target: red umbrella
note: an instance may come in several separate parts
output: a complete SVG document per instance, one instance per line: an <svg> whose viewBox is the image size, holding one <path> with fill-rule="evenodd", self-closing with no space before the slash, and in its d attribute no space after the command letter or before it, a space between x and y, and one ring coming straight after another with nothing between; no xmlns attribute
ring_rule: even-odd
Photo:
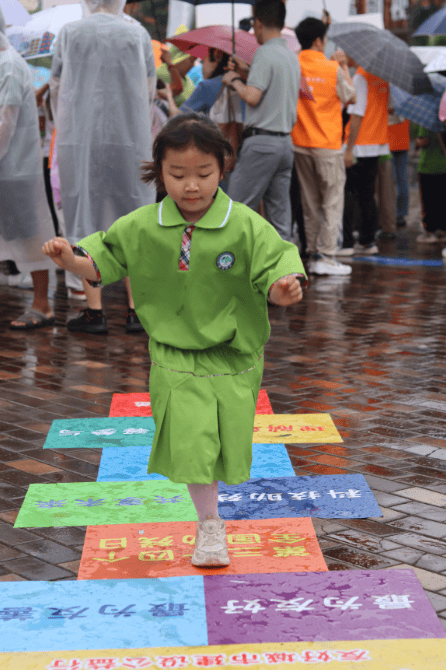
<svg viewBox="0 0 446 670"><path fill-rule="evenodd" d="M231 26L217 25L200 28L165 39L184 52L202 59L206 57L209 48L216 48L228 54L232 54L232 30ZM235 55L249 65L252 60L255 52L259 46L254 35L239 29L235 30ZM300 95L306 99L315 100L304 77L301 76Z"/></svg>

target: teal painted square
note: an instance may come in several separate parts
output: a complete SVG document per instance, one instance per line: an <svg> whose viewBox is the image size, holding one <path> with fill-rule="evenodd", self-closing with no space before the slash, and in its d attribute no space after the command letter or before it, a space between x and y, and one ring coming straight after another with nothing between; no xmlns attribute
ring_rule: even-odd
<svg viewBox="0 0 446 670"><path fill-rule="evenodd" d="M151 446L155 431L155 424L152 417L100 417L96 418L57 420L53 421L43 448L62 449L67 447L68 449L114 447Z"/></svg>
<svg viewBox="0 0 446 670"><path fill-rule="evenodd" d="M50 484L30 484L14 527L58 527L180 521L197 521L196 511L188 492L186 484L176 484L167 480L147 482L93 482Z"/></svg>
<svg viewBox="0 0 446 670"><path fill-rule="evenodd" d="M139 447L133 446L120 449L107 448L103 449L97 481L136 481L167 480L163 476L155 473L147 474L148 461L150 456L151 447ZM294 472L285 445L281 444L257 444L253 445L253 455L251 471L251 478L287 477L294 476Z"/></svg>
<svg viewBox="0 0 446 670"><path fill-rule="evenodd" d="M166 647L208 645L207 634L203 576L176 577L148 579L1 583L0 588L0 652L15 652L120 648L127 649L146 647Z"/></svg>

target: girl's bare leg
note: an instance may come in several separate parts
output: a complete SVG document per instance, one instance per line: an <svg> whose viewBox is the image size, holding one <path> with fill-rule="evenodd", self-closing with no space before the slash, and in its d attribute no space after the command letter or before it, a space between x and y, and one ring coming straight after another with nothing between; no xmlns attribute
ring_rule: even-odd
<svg viewBox="0 0 446 670"><path fill-rule="evenodd" d="M218 481L214 481L211 485L197 484L188 484L188 490L197 512L197 513L200 522L211 516L214 518L219 519L218 508Z"/></svg>
<svg viewBox="0 0 446 670"><path fill-rule="evenodd" d="M130 279L128 276L124 278L125 285L127 293L129 306L130 309L134 309L134 304L132 295L131 290Z"/></svg>
<svg viewBox="0 0 446 670"><path fill-rule="evenodd" d="M101 288L93 288L87 281L83 279L82 281L83 287L83 291L84 289L86 295L88 307L94 310L102 310L101 293Z"/></svg>

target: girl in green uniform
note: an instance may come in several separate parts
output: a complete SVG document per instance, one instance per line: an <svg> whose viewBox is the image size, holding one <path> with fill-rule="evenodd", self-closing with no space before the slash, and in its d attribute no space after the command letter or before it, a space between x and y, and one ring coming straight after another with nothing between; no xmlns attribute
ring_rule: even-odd
<svg viewBox="0 0 446 670"><path fill-rule="evenodd" d="M154 162L143 164L143 181L156 181L157 191L164 190L166 197L159 203L143 207L117 220L106 233L98 232L83 239L72 249L67 240L56 238L46 243L42 249L56 264L85 278L94 285L105 285L129 275L137 314L150 338L149 349L151 358L150 389L153 415L156 427L148 471L160 473L174 482L186 483L198 514L197 535L192 563L198 566L223 566L229 564L224 523L218 515L218 479L232 485L241 483L250 478L254 416L263 371L263 347L270 333L266 301L285 306L300 302L305 272L295 245L284 241L270 224L247 206L234 202L218 187L232 148L213 122L195 113L175 116L154 140Z"/></svg>

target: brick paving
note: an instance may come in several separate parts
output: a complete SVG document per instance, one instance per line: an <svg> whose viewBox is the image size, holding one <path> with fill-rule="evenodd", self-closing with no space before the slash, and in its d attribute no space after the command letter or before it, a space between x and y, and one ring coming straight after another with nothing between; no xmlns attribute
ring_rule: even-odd
<svg viewBox="0 0 446 670"><path fill-rule="evenodd" d="M347 278L313 278L302 304L291 308L269 307L272 335L266 349L263 383L276 413L329 412L344 439L343 445L287 445L296 475L363 473L382 508L383 518L352 520L313 520L329 570L381 569L412 566L446 629L446 387L444 380L446 366L444 304L446 276L444 267L381 266L353 260L353 275ZM68 300L62 275L58 275L54 301L57 323L54 328L23 333L8 330L9 321L20 314L31 301L31 292L0 286L2 309L0 340L0 581L43 580L76 580L86 528L13 529L13 524L30 483L96 481L101 450L42 450L44 440L53 419L108 416L112 394L147 391L150 366L146 334L128 335L124 332L125 296L122 285L104 288L104 301L109 327L109 336L70 334L64 326L68 315L74 313L80 303ZM440 258L441 246L422 251L415 246L416 225L400 233L397 241L379 245L383 254L411 258Z"/></svg>

